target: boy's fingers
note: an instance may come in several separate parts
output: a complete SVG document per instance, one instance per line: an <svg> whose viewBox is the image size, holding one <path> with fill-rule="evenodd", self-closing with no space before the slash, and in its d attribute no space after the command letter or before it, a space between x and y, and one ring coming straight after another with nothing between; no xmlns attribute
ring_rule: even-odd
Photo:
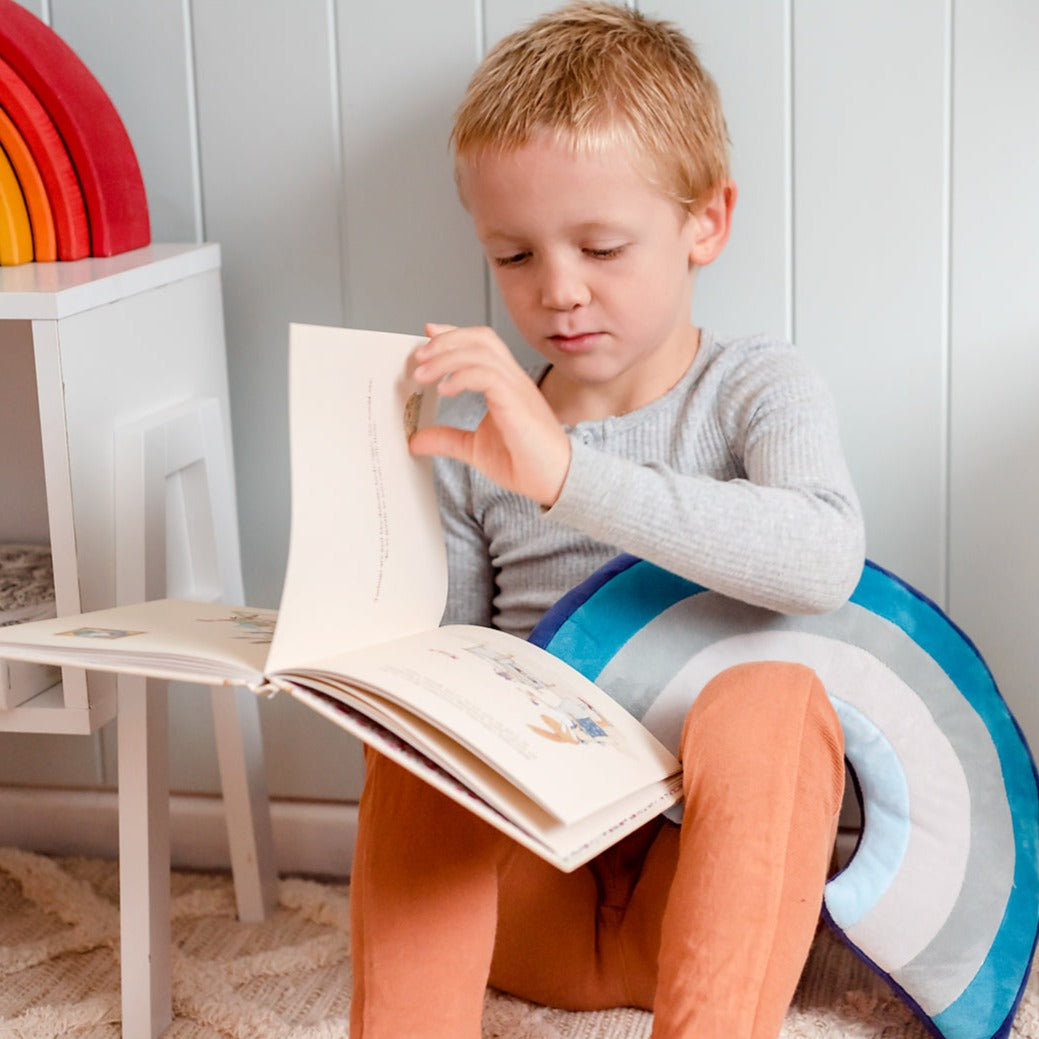
<svg viewBox="0 0 1039 1039"><path fill-rule="evenodd" d="M524 382L530 379L519 369L513 371L485 353L463 349L458 349L422 359L413 373L417 381L428 385L436 383L441 394L451 396L466 390L484 393L489 401L512 385L518 390L525 389Z"/></svg>
<svg viewBox="0 0 1039 1039"><path fill-rule="evenodd" d="M451 325L430 323L425 326L429 341L419 346L416 352L422 358L445 352L462 350L512 358L511 351L491 328L460 327Z"/></svg>
<svg viewBox="0 0 1039 1039"><path fill-rule="evenodd" d="M431 337L442 334L449 331L454 331L458 327L449 324L427 323L424 330L426 335Z"/></svg>

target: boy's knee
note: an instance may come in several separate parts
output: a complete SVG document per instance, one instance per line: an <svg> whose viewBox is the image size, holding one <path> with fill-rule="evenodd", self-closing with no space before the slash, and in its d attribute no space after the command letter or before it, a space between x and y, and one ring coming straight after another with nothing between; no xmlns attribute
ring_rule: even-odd
<svg viewBox="0 0 1039 1039"><path fill-rule="evenodd" d="M724 703L729 713L743 709L756 712L770 711L782 704L787 710L820 698L826 699L825 689L813 669L800 663L784 661L751 661L733 665L720 672L708 681L691 708L691 712L711 710L717 703Z"/></svg>
<svg viewBox="0 0 1039 1039"><path fill-rule="evenodd" d="M810 667L794 663L764 661L736 665L716 675L704 688L687 714L680 752L686 776L686 796L703 785L721 783L726 790L739 789L743 797L753 797L755 791L769 798L786 782L806 783L831 816L839 812L844 786L844 744L840 723L820 679Z"/></svg>
<svg viewBox="0 0 1039 1039"><path fill-rule="evenodd" d="M682 741L684 751L690 739L701 744L706 740L739 748L745 753L764 752L782 742L794 742L818 747L833 758L843 771L843 735L837 715L817 674L808 666L786 661L758 661L733 665L712 678L702 690L687 715Z"/></svg>

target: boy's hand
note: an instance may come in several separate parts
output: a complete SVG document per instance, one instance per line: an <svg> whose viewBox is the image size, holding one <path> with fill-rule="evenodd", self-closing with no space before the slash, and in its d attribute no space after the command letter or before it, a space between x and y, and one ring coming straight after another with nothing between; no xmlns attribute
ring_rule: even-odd
<svg viewBox="0 0 1039 1039"><path fill-rule="evenodd" d="M448 456L471 465L499 485L549 507L557 500L570 464L570 442L537 386L516 362L507 345L489 328L461 328L433 324L425 326L429 341L415 350L413 377L422 385L437 384L439 394L452 397L466 390L483 393L488 411L476 430L470 431L444 426L429 426L418 431L409 439L412 454Z"/></svg>

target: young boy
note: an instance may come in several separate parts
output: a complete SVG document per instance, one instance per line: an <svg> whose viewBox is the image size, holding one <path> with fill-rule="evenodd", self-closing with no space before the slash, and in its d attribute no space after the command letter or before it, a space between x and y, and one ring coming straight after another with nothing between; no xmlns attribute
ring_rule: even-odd
<svg viewBox="0 0 1039 1039"><path fill-rule="evenodd" d="M491 330L432 325L414 358L416 379L439 388L444 422L415 434L412 452L437 457L451 580L446 620L494 625L524 636L560 596L619 551L631 552L725 594L788 613L829 610L846 600L862 569L863 533L828 394L792 346L768 339L723 339L692 326L689 315L696 270L718 256L727 240L736 192L728 176L726 131L715 88L681 33L620 6L581 3L547 16L498 44L476 72L457 115L453 135L458 186L514 323L545 363L526 373ZM814 933L844 785L840 725L814 673L795 664L755 663L727 670L691 699L680 744L685 798L681 827L659 818L572 874L559 873L379 755L369 754L353 877L353 1039L478 1039L486 983L532 1000L576 1010L627 1005L653 1009L655 1039L770 1039L778 1034Z"/></svg>

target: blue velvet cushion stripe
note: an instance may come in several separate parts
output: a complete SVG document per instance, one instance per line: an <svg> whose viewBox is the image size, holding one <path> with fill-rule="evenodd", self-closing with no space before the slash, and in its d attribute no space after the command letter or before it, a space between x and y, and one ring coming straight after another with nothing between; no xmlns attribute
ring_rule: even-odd
<svg viewBox="0 0 1039 1039"><path fill-rule="evenodd" d="M671 605L703 589L699 586L661 569L644 564L637 557L625 554L618 556L565 596L547 612L531 634L530 641L550 650L593 681L630 637ZM610 593L599 598L595 594L608 583ZM626 608L620 611L616 604L623 599Z"/></svg>

